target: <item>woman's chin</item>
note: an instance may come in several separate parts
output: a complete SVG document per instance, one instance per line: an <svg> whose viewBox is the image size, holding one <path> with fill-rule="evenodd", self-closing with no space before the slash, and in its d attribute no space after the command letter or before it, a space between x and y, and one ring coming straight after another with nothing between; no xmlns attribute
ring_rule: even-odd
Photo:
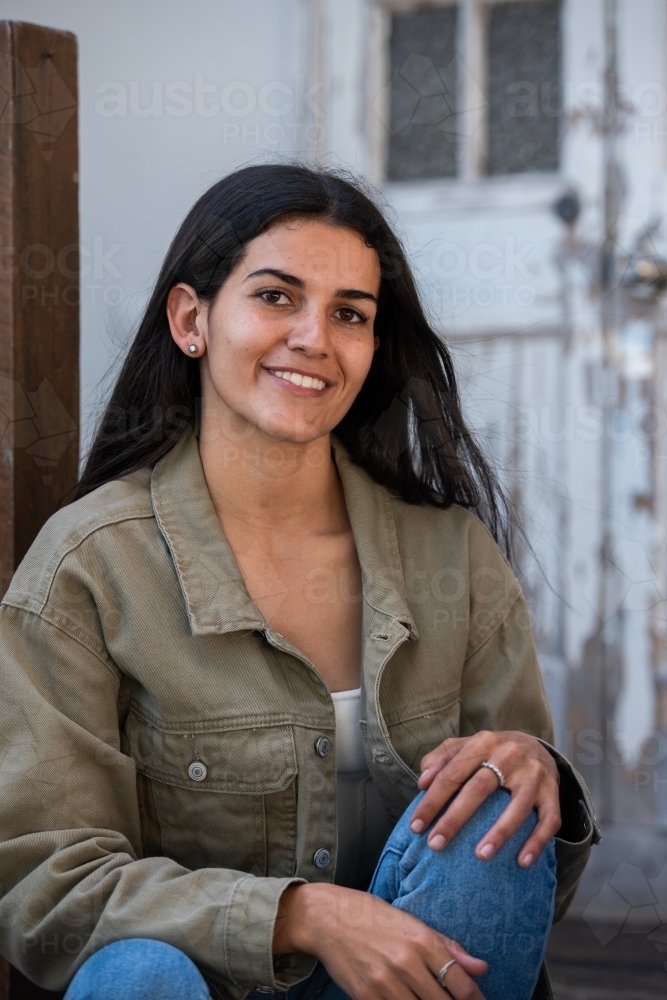
<svg viewBox="0 0 667 1000"><path fill-rule="evenodd" d="M332 428L327 425L317 426L299 424L294 422L288 423L271 423L257 428L260 432L274 443L279 444L306 446L329 434Z"/></svg>

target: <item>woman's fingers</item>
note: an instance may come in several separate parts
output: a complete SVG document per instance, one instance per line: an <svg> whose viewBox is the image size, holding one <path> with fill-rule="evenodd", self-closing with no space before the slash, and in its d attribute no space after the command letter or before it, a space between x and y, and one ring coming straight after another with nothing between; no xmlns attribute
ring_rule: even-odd
<svg viewBox="0 0 667 1000"><path fill-rule="evenodd" d="M447 973L445 986L441 986L435 977L428 969L424 969L422 974L415 977L411 984L412 992L421 1000L447 1000L450 996L456 1000L484 1000L483 994L475 983L463 970L457 962Z"/></svg>
<svg viewBox="0 0 667 1000"><path fill-rule="evenodd" d="M481 732L472 737L446 741L423 759L425 768L419 786L428 789L412 815L411 826L412 832L419 833L428 827L449 801L449 806L429 832L429 847L438 851L448 844L487 797L498 788L498 779L492 769L480 767L486 761L495 764L504 776L507 789L512 792L512 802L478 846L476 855L481 859L490 859L518 829L532 809L538 810L538 824L522 848L518 859L524 867L530 867L560 826L560 815L557 767L551 755L533 738L522 733L501 733Z"/></svg>
<svg viewBox="0 0 667 1000"><path fill-rule="evenodd" d="M478 977L485 974L488 970L488 963L484 960L470 955L461 944L453 939L443 936L448 950L451 954L451 958L456 958L463 969L470 975Z"/></svg>
<svg viewBox="0 0 667 1000"><path fill-rule="evenodd" d="M420 763L421 771L417 786L422 790L428 788L436 774L452 760L460 751L462 747L472 738L470 737L452 738L446 740L432 751L423 757Z"/></svg>
<svg viewBox="0 0 667 1000"><path fill-rule="evenodd" d="M483 994L477 985L465 972L458 962L454 966L450 967L445 978L444 989L446 990L445 997L448 995L458 1000L484 1000ZM442 1000L442 993L440 999Z"/></svg>
<svg viewBox="0 0 667 1000"><path fill-rule="evenodd" d="M388 950L385 944L370 943L358 970L360 976L352 989L346 980L351 967L348 960L343 971L335 968L335 963L325 963L332 976L347 993L360 1000L446 1000L449 996L459 1000L485 1000L471 977L482 975L489 970L487 963L468 954L461 945L409 917L407 932L394 938ZM456 959L446 977L446 992L437 980L437 974L451 959Z"/></svg>
<svg viewBox="0 0 667 1000"><path fill-rule="evenodd" d="M439 992L434 1000L444 1000L448 995L458 1000L484 1000L483 995L471 976L481 976L489 969L487 963L479 959L474 959L456 942L442 936L443 941L447 943L445 948L434 953L428 967ZM442 986L437 982L437 976L441 969L453 959L457 960L450 966L444 978L444 982Z"/></svg>
<svg viewBox="0 0 667 1000"><path fill-rule="evenodd" d="M478 844L475 850L476 857L480 860L490 860L498 851L517 831L534 809L534 794L523 789L513 795L508 805L496 822Z"/></svg>
<svg viewBox="0 0 667 1000"><path fill-rule="evenodd" d="M550 841L557 833L561 825L561 816L557 798L555 804L553 797L549 798L537 805L538 822L528 839L519 852L518 861L522 867L530 867L539 856Z"/></svg>
<svg viewBox="0 0 667 1000"><path fill-rule="evenodd" d="M512 795L510 803L493 826L476 847L476 857L487 861L515 834L532 810L537 810L538 822L528 839L522 847L517 858L522 867L530 867L561 826L559 795L559 784L555 767L555 776L551 769L547 770L540 758L530 758L513 772L507 783ZM502 770L504 766L501 759L498 765Z"/></svg>
<svg viewBox="0 0 667 1000"><path fill-rule="evenodd" d="M438 851L443 849L456 835L473 815L479 807L498 786L497 778L488 769L480 769L467 782L446 810L428 832L428 846L432 849Z"/></svg>
<svg viewBox="0 0 667 1000"><path fill-rule="evenodd" d="M483 975L488 969L487 963L471 955L459 944L436 931L415 917L372 895L325 884L305 884L295 887L289 905L295 906L301 893L300 918L309 926L304 936L292 934L288 943L297 947L302 943L322 962L333 979L347 995L357 1000L449 1000L485 1000L471 977ZM457 959L447 976L446 991L437 983L437 973L453 958ZM340 897L341 905L331 905L336 897Z"/></svg>
<svg viewBox="0 0 667 1000"><path fill-rule="evenodd" d="M528 867L536 860L560 827L561 821L558 803L558 784L551 779L545 778L536 767L526 768L521 780L512 791L512 796L502 814L478 844L475 853L479 860L490 860L498 851L516 832L534 809L538 811L538 822L519 853L518 860L523 867ZM459 832L489 795L498 788L497 778L491 770L485 768L479 770L469 779L445 812L429 831L428 844L433 850L442 850Z"/></svg>
<svg viewBox="0 0 667 1000"><path fill-rule="evenodd" d="M484 974L488 968L487 964L480 960L475 960L475 973L469 973L464 966L465 957L459 958L452 948L439 950L434 953L427 964L414 965L409 980L409 985L415 995L421 1000L446 1000L450 997L460 1000L484 1000L483 995L471 976ZM437 976L441 969L453 959L457 959L447 972L443 986L438 982ZM472 956L466 956L469 962Z"/></svg>
<svg viewBox="0 0 667 1000"><path fill-rule="evenodd" d="M458 742L464 744L437 770L435 751L430 756L433 762L428 769L428 789L416 808L411 819L411 828L413 832L418 833L425 829L448 801L469 778L477 772L483 760L485 760L491 748L488 744L492 741L479 738L488 734L476 734L476 736Z"/></svg>
<svg viewBox="0 0 667 1000"><path fill-rule="evenodd" d="M384 1000L397 998L406 985L419 1000L446 1000L448 995L458 1000L484 1000L483 996L471 977L483 975L488 969L487 963L470 955L457 943L429 929L428 937L434 939L435 943L419 953L408 948L404 950L399 942L394 950L394 974L384 977L378 992ZM437 974L451 959L457 959L446 975L446 994L437 980Z"/></svg>

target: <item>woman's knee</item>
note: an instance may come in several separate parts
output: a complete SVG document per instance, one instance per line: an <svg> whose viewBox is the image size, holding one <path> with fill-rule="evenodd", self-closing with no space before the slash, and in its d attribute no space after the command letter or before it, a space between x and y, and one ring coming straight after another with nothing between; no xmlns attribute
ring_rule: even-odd
<svg viewBox="0 0 667 1000"><path fill-rule="evenodd" d="M508 793L499 791L490 796L442 851L435 852L427 846L428 830L419 835L409 834L409 825L402 820L395 840L387 842L393 853L394 890L391 902L441 932L456 939L471 953L489 962L489 971L479 982L480 991L489 999L530 996L542 963L552 919L556 880L554 847L552 842L528 870L518 865L517 857L520 849L534 827L537 818L532 813L514 835L489 861L480 861L475 854L477 844L502 813L509 801Z"/></svg>
<svg viewBox="0 0 667 1000"><path fill-rule="evenodd" d="M472 844L474 848L481 839L500 817L510 801L510 794L507 790L499 788L482 802L475 812L451 841L448 847L465 848ZM421 792L412 802L399 821L389 839L388 846L392 846L401 853L418 843L425 845L431 829L447 809L453 800L449 802L433 820L428 829L419 835L412 834L409 825L414 809L425 793ZM532 811L524 821L511 840L517 841L522 837L525 842L537 822L536 812Z"/></svg>
<svg viewBox="0 0 667 1000"><path fill-rule="evenodd" d="M420 897L425 886L438 887L437 894L445 887L450 900L458 899L466 910L475 910L478 915L484 912L486 899L491 908L494 920L498 920L503 910L509 915L518 911L534 914L538 912L548 913L552 905L555 888L555 853L553 844L549 844L530 869L520 867L517 860L518 853L534 828L537 819L534 811L526 818L519 829L488 861L480 861L475 854L476 846L500 816L510 801L509 792L499 789L482 803L475 813L442 851L434 852L427 846L428 830L419 835L410 834L408 825L401 822L395 847L400 850L400 863L396 865L400 881L397 896L409 896L416 891Z"/></svg>
<svg viewBox="0 0 667 1000"><path fill-rule="evenodd" d="M516 891L526 893L532 898L541 891L548 897L552 896L555 888L556 876L555 848L553 842L548 845L530 868L526 869L518 865L519 852L535 828L537 821L537 814L533 809L511 837L505 842L489 860L477 863L479 873L488 872L497 884L514 885ZM452 845L462 857L478 861L474 853L477 845L500 817L510 803L510 793L503 789L499 789L484 801L453 841Z"/></svg>
<svg viewBox="0 0 667 1000"><path fill-rule="evenodd" d="M126 939L109 944L93 954L76 973L65 995L65 1000L210 1000L210 994L203 978L192 961L180 950L164 942L150 939Z"/></svg>

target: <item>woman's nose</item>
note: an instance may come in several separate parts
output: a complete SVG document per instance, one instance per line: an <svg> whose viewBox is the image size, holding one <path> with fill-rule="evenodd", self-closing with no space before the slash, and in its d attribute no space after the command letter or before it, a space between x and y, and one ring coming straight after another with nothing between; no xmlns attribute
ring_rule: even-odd
<svg viewBox="0 0 667 1000"><path fill-rule="evenodd" d="M323 310L312 309L300 317L300 321L290 330L287 339L287 344L290 349L302 351L310 356L324 356L329 354L331 349L328 317Z"/></svg>

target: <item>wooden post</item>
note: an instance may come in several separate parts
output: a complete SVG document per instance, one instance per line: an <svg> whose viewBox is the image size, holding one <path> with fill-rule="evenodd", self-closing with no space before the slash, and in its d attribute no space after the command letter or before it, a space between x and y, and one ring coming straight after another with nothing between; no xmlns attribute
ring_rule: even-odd
<svg viewBox="0 0 667 1000"><path fill-rule="evenodd" d="M5 592L13 573L44 521L55 511L76 482L78 462L79 380L78 146L77 141L77 42L72 34L30 24L0 21L0 596ZM20 1000L55 995L36 988L0 958L0 1000Z"/></svg>
<svg viewBox="0 0 667 1000"><path fill-rule="evenodd" d="M55 510L77 479L79 382L78 376L79 322L77 88L77 47L75 35L35 25L0 21L0 445L0 594L4 592L14 571L43 523Z"/></svg>

